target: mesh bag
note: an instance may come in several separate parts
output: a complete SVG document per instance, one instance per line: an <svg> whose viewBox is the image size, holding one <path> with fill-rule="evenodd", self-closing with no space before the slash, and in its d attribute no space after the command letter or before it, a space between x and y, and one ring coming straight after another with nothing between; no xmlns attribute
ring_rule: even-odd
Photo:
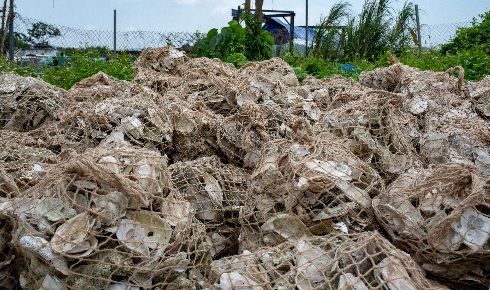
<svg viewBox="0 0 490 290"><path fill-rule="evenodd" d="M249 193L249 174L244 170L233 165L221 163L217 156L205 157L190 161L173 163L169 168L173 188L175 189L190 202L197 218L214 226L224 223L225 221L231 225L237 224L239 210L243 205Z"/></svg>
<svg viewBox="0 0 490 290"><path fill-rule="evenodd" d="M475 165L482 175L490 178L490 128L487 121L479 117L474 113L456 109L441 116L434 114L427 114L425 130L420 139L420 151L427 161L434 164L439 164L451 161L471 164Z"/></svg>
<svg viewBox="0 0 490 290"><path fill-rule="evenodd" d="M206 239L208 255L212 260L227 256L238 254L240 228L239 213L250 194L250 175L244 170L233 165L221 163L217 156L201 158L191 161L173 163L169 168L172 187L188 202L196 218L206 226Z"/></svg>
<svg viewBox="0 0 490 290"><path fill-rule="evenodd" d="M0 147L9 149L0 151L0 197L9 197L18 196L23 191L32 186L44 176L46 169L62 160L65 154L61 155L57 155L52 151L43 148L43 144L32 138L25 133L14 131L0 130Z"/></svg>
<svg viewBox="0 0 490 290"><path fill-rule="evenodd" d="M170 285L176 289L198 283L197 279L207 270L209 249L203 227L194 218L188 203L176 193L156 196L144 191L138 183L84 157L78 156L69 162L47 172L46 178L17 198L0 202L0 215L12 230L11 242L22 259L22 272L14 273L23 289L37 289L42 286L46 289L104 289L114 287L137 287L166 289Z"/></svg>
<svg viewBox="0 0 490 290"><path fill-rule="evenodd" d="M160 197L169 192L168 157L162 156L159 151L132 146L126 142L121 142L115 141L111 143L103 143L97 148L93 150L85 152L85 156L90 156L92 160L102 165L108 169L127 178L137 182L143 190L156 197Z"/></svg>
<svg viewBox="0 0 490 290"><path fill-rule="evenodd" d="M219 289L297 289L301 290L314 289L438 289L449 289L433 281L426 279L424 271L405 253L397 249L376 232L367 232L363 233L347 235L343 234L335 234L323 237L302 237L292 242L286 242L274 247L264 247L253 252L245 251L241 254L213 261L211 265L210 280L215 282L215 286Z"/></svg>
<svg viewBox="0 0 490 290"><path fill-rule="evenodd" d="M420 161L415 146L417 139L420 135L418 123L416 118L400 109L402 100L401 96L383 91L370 91L358 100L350 102L337 109L327 112L315 126L316 132L329 132L335 136L350 139L349 146L354 153L362 159L370 164L388 180L412 166Z"/></svg>
<svg viewBox="0 0 490 290"><path fill-rule="evenodd" d="M386 68L380 68L370 71L361 73L360 79L360 83L368 87L396 93L400 93L404 95L403 102L403 108L410 113L423 116L427 112L440 112L444 113L453 106L459 105L463 100L464 69L461 67L454 67L442 72L422 71L400 64L396 64ZM457 78L452 76L456 71L460 72Z"/></svg>
<svg viewBox="0 0 490 290"><path fill-rule="evenodd" d="M196 58L187 61L178 67L176 72L182 79L182 84L178 89L173 91L180 98L189 102L193 102L197 101L205 104L207 108L221 115L228 115L237 109L237 97L240 91L247 91L240 88L239 76L236 69L231 63L225 63L218 59L200 58Z"/></svg>
<svg viewBox="0 0 490 290"><path fill-rule="evenodd" d="M63 116L66 103L66 92L39 79L28 77L23 77L10 73L0 73L0 128L19 131L28 131L37 128L47 121L52 120L57 120Z"/></svg>
<svg viewBox="0 0 490 290"><path fill-rule="evenodd" d="M216 154L220 151L217 144L216 133L216 125L218 116L211 111L202 103L198 102L190 103L174 98L170 101L162 104L162 109L166 117L168 118L173 129L173 145L170 151L169 156L173 162L191 160L205 156L211 156Z"/></svg>
<svg viewBox="0 0 490 290"><path fill-rule="evenodd" d="M75 102L84 102L97 103L103 100L116 97L123 98L132 96L131 95L132 84L128 82L119 80L110 76L103 72L99 72L78 82L72 86L69 92L69 99Z"/></svg>
<svg viewBox="0 0 490 290"><path fill-rule="evenodd" d="M359 79L359 83L364 86L374 89L384 90L390 92L399 92L401 86L402 80L404 80L408 77L422 73L418 69L409 67L409 66L398 63L399 64L394 64L386 68L377 68L371 71L364 71L360 73Z"/></svg>
<svg viewBox="0 0 490 290"><path fill-rule="evenodd" d="M322 111L329 111L340 107L346 103L360 99L364 96L367 89L355 82L351 79L340 76L335 76L330 78L318 79L312 76L309 76L304 79L302 88L307 90L309 98L313 99L313 100Z"/></svg>
<svg viewBox="0 0 490 290"><path fill-rule="evenodd" d="M252 174L252 188L254 192L241 212L242 226L242 249L247 250L255 249L262 245L270 246L281 241L281 237L264 232L265 224L271 223L278 214L294 214L304 226L317 235L324 235L329 233L333 227L339 227L346 232L358 232L375 227L371 210L371 198L379 194L384 187L384 182L376 172L339 143L326 138L317 140L303 145L283 140L272 141L265 144L263 148L259 164Z"/></svg>
<svg viewBox="0 0 490 290"><path fill-rule="evenodd" d="M131 98L115 98L107 99L95 104L87 103L81 103L62 119L58 122L48 124L30 133L33 137L42 139L47 143L48 148L55 150L62 148L72 148L81 153L88 148L94 148L103 140L107 138L123 138L138 146L156 148L164 152L172 145L172 127L166 116L153 100L155 96L151 91L144 90L140 92L135 92ZM112 133L122 135L114 137Z"/></svg>
<svg viewBox="0 0 490 290"><path fill-rule="evenodd" d="M259 160L262 146L266 141L284 138L289 139L310 139L312 131L311 127L306 119L287 112L277 106L245 102L234 115L219 120L217 127L217 140L220 148L230 161L248 168L254 168Z"/></svg>
<svg viewBox="0 0 490 290"><path fill-rule="evenodd" d="M410 171L399 177L388 189L385 193L374 199L373 204L379 221L393 241L395 245L412 253L425 269L437 275L462 281L482 283L489 287L488 274L488 268L481 263L488 258L488 240L490 236L490 224L488 198L489 188L477 173L476 169L472 166L458 163L448 163L428 170Z"/></svg>
<svg viewBox="0 0 490 290"><path fill-rule="evenodd" d="M178 50L170 46L159 48L145 49L134 63L134 80L138 83L150 88L155 91L163 94L169 90L178 87L183 83L180 77L172 75L176 72L178 66L184 62L185 58L185 53Z"/></svg>
<svg viewBox="0 0 490 290"><path fill-rule="evenodd" d="M245 83L241 87L246 91L242 91L242 94L249 95L264 102L271 100L279 104L284 103L285 92L287 88L296 87L298 86L298 80L292 68L282 59L278 57L259 62L249 62L239 69L239 75L243 76Z"/></svg>

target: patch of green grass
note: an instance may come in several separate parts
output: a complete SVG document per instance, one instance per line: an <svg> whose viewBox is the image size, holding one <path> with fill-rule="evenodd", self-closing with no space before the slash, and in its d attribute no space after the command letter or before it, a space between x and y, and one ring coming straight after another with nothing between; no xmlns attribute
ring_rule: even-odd
<svg viewBox="0 0 490 290"><path fill-rule="evenodd" d="M325 78L332 77L336 75L341 75L345 77L350 77L357 80L361 72L365 70L371 70L377 67L375 63L370 62L366 60L357 60L350 63L343 63L317 58L308 58L285 56L284 59L288 64L292 66L299 80L302 81L308 74L320 78Z"/></svg>
<svg viewBox="0 0 490 290"><path fill-rule="evenodd" d="M47 65L37 68L26 66L22 66L10 61L4 57L0 59L0 71L5 72L12 72L24 76L38 77L51 84L66 89L70 89L74 84L83 79L91 76L100 71L104 72L109 75L122 80L133 80L133 67L134 57L126 53L120 53L117 58L111 58L107 61L100 59L100 55L95 51L89 51L81 53L76 52L67 57L68 63L64 66L57 66Z"/></svg>
<svg viewBox="0 0 490 290"><path fill-rule="evenodd" d="M412 67L416 67L422 70L443 71L456 66L462 66L465 70L465 80L470 81L480 80L490 74L490 56L478 47L475 47L470 49L461 51L454 54L445 54L438 50L427 50L421 53L412 49L406 50L397 58L403 63Z"/></svg>
<svg viewBox="0 0 490 290"><path fill-rule="evenodd" d="M109 75L122 80L133 80L133 70L132 66L134 59L130 54L124 53L119 54L117 58L111 58L107 61L101 60L95 52L90 52L83 54L74 54L69 59L69 65L60 67L54 66L47 66L40 73L40 77L49 83L66 89L71 88L74 84L83 79L89 77L98 72L101 71Z"/></svg>

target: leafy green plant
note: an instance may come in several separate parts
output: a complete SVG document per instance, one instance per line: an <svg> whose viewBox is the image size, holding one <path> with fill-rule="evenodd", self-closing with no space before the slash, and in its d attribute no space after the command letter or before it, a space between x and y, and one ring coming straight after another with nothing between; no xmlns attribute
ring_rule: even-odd
<svg viewBox="0 0 490 290"><path fill-rule="evenodd" d="M451 67L458 66L462 66L465 70L465 80L479 80L490 74L490 55L477 46L470 49L461 51L454 54L444 53L439 50L427 50L421 53L414 49L408 49L401 54L398 58L401 62L410 66L423 70L444 71Z"/></svg>
<svg viewBox="0 0 490 290"><path fill-rule="evenodd" d="M252 18L245 16L244 19L248 27L243 27L240 23L234 20L229 22L227 27L223 27L219 32L216 28L211 29L207 34L205 38L198 40L195 48L197 56L214 57L227 61L238 64L244 61L244 57L248 60L264 60L272 57L272 46L274 43L274 39L272 35L266 31L262 30L260 23L255 22Z"/></svg>
<svg viewBox="0 0 490 290"><path fill-rule="evenodd" d="M320 78L332 77L336 75L341 75L346 77L350 77L357 80L361 72L365 70L371 70L377 67L375 63L365 60L357 60L350 63L345 63L319 58L308 57L310 58L295 57L288 55L283 58L288 64L292 66L299 80L303 81L306 76L311 75Z"/></svg>
<svg viewBox="0 0 490 290"><path fill-rule="evenodd" d="M17 49L26 49L30 47L29 41L29 37L23 33L18 32L14 32L14 47ZM7 48L10 46L10 32L8 32L5 40L4 47Z"/></svg>
<svg viewBox="0 0 490 290"><path fill-rule="evenodd" d="M226 62L231 63L236 67L239 68L246 64L248 61L246 57L241 53L236 53L229 55L225 60Z"/></svg>
<svg viewBox="0 0 490 290"><path fill-rule="evenodd" d="M12 72L24 76L40 77L47 82L56 86L67 89L71 88L75 83L100 71L107 73L109 75L122 80L129 80L133 79L133 70L132 66L134 57L126 53L121 53L117 58L113 58L106 61L99 55L97 51L93 50L84 53L76 52L68 56L68 65L62 66L53 66L48 64L40 68L35 68L18 64L9 60L5 57L0 58L0 71L5 72Z"/></svg>

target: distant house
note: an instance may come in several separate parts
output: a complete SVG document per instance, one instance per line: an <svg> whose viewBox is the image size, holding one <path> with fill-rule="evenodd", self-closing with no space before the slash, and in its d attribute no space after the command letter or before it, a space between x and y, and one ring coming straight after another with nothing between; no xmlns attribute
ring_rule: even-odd
<svg viewBox="0 0 490 290"><path fill-rule="evenodd" d="M290 24L280 18L268 18L263 25L263 29L270 32L274 37L276 45L285 44L289 42L290 36ZM305 44L306 42L307 29L303 26L294 26L294 42L297 44ZM312 42L315 36L315 29L310 27L308 30L308 42Z"/></svg>

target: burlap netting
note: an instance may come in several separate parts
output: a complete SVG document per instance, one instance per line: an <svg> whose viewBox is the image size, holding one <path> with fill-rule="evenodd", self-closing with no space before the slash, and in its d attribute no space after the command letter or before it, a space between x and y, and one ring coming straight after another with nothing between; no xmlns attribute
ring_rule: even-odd
<svg viewBox="0 0 490 290"><path fill-rule="evenodd" d="M287 220L294 219L302 224L297 231L307 230L318 236L327 235L335 231L350 232L358 232L375 228L371 206L371 199L379 194L384 189L384 182L375 170L357 157L341 144L328 138L315 140L302 144L292 141L282 140L270 141L263 146L261 158L251 177L253 194L241 211L240 217L242 226L240 249L253 251L262 246L274 246L284 242L286 237L279 235L270 228L270 224L278 224L282 225L291 223L291 227L296 227L295 222L286 222L281 215L286 214Z"/></svg>
<svg viewBox="0 0 490 290"><path fill-rule="evenodd" d="M44 177L47 169L55 164L60 163L70 155L69 151L61 154L57 154L46 148L45 144L40 141L30 137L27 133L14 131L0 130L0 148L4 148L0 153L0 197L14 197L18 195L23 191L32 186Z"/></svg>
<svg viewBox="0 0 490 290"><path fill-rule="evenodd" d="M55 287L65 287L83 289L104 289L120 283L146 288L171 286L180 290L179 283L191 283L190 270L194 270L194 276L207 271L209 246L204 229L194 217L189 203L174 191L168 195L162 191L158 182L142 174L145 165L153 167L153 171L164 170L159 163L150 161L142 165L141 158L151 159L157 156L150 153L134 155L137 151L130 152L117 148L109 153L121 160L121 172L114 172L116 163L107 163L107 155L97 162L85 156L77 156L67 163L49 170L45 179L16 198L0 201L0 215L11 223L12 231L3 237L11 239L9 246L13 246L25 258L21 261L24 270L20 275L20 281L24 288ZM92 154L95 159L110 152L108 148ZM125 161L131 157L141 159L136 164ZM132 171L127 167L135 167Z"/></svg>
<svg viewBox="0 0 490 290"><path fill-rule="evenodd" d="M78 82L70 88L68 98L74 102L90 102L94 103L99 102L105 99L117 97L122 98L131 96L130 95L135 86L126 81L122 81L110 76L103 72L99 72L94 75Z"/></svg>
<svg viewBox="0 0 490 290"><path fill-rule="evenodd" d="M309 76L304 79L302 87L308 91L311 97L322 110L327 111L338 108L349 102L357 100L364 96L368 89L351 79L340 76L335 76L331 78L321 79L317 79L312 76Z"/></svg>
<svg viewBox="0 0 490 290"><path fill-rule="evenodd" d="M129 97L108 98L95 103L89 102L81 102L71 108L62 119L57 122L50 122L37 129L30 132L31 136L43 140L51 149L56 150L63 148L71 148L81 153L87 149L96 147L101 141L117 133L123 134L125 139L142 147L156 147L163 151L172 146L172 126L162 110L157 104L158 98L150 90L145 89L134 93Z"/></svg>
<svg viewBox="0 0 490 290"><path fill-rule="evenodd" d="M490 116L490 79L487 75L487 77L480 81L476 82L470 82L464 85L464 92L467 97L470 98L475 105L477 112L481 114L481 116L488 119Z"/></svg>
<svg viewBox="0 0 490 290"><path fill-rule="evenodd" d="M301 290L316 289L444 289L449 289L433 281L426 279L424 271L421 267L417 265L407 253L397 249L377 232L367 232L349 235L343 234L334 234L322 237L313 237L305 231L302 236L290 237L289 241L274 247L263 247L251 252L245 250L242 254L212 261L210 277L211 281L216 281L217 289L297 289ZM288 235L288 231L284 230L283 234Z"/></svg>
<svg viewBox="0 0 490 290"><path fill-rule="evenodd" d="M395 245L413 254L416 261L420 263L423 268L437 275L457 281L476 282L488 284L488 267L481 262L488 259L488 240L490 236L490 223L488 198L489 192L488 181L483 180L474 166L458 163L448 163L440 166L427 169L411 170L401 176L391 184L387 191L374 199L373 204L378 220L393 241Z"/></svg>
<svg viewBox="0 0 490 290"><path fill-rule="evenodd" d="M382 174L391 175L400 174L410 167L419 166L421 161L416 151L416 144L420 135L419 126L416 118L410 114L401 110L402 96L384 91L369 91L357 100L352 101L336 109L326 112L320 121L314 126L317 132L329 132L337 137L349 139L348 145L353 152L362 159L370 163Z"/></svg>

